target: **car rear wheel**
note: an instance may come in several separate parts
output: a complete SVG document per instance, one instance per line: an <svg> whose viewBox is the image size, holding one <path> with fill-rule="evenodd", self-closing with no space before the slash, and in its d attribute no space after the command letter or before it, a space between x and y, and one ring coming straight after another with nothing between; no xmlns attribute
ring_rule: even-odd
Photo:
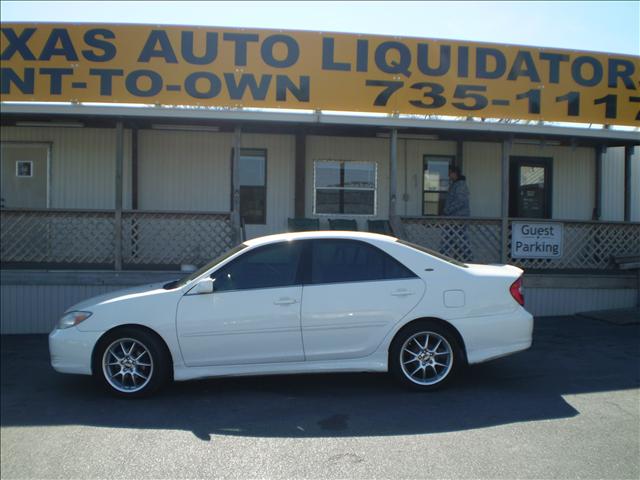
<svg viewBox="0 0 640 480"><path fill-rule="evenodd" d="M164 345L156 336L142 330L132 328L118 330L104 337L98 346L94 362L94 374L97 378L109 391L118 396L125 397L139 397L148 395L159 389L169 379L169 356Z"/></svg>
<svg viewBox="0 0 640 480"><path fill-rule="evenodd" d="M449 329L435 322L424 321L411 325L400 332L393 341L390 348L389 365L390 372L402 385L416 390L427 391L433 390L443 387L454 375L462 363L462 351L455 337Z"/></svg>

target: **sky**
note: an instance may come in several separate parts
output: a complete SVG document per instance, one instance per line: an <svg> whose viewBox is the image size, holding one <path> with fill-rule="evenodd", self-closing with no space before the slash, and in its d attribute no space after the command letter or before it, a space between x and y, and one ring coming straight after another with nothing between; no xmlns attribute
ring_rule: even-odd
<svg viewBox="0 0 640 480"><path fill-rule="evenodd" d="M199 2L125 1L117 2L77 1L63 2L15 1L1 0L0 15L3 22L73 22L134 23L176 25L196 25L222 27L268 28L356 33L464 40L640 55L640 1L566 1L430 2L366 2L318 2L306 1L268 2Z"/></svg>

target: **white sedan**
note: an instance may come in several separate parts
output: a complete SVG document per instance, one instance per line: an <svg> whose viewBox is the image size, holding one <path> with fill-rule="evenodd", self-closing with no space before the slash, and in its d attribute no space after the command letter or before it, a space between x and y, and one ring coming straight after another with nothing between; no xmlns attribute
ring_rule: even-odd
<svg viewBox="0 0 640 480"><path fill-rule="evenodd" d="M534 318L522 307L521 270L513 266L463 264L432 251L389 236L351 232L312 232L275 235L247 241L182 280L129 289L89 299L68 309L48 338L53 369L65 373L95 375L111 392L130 397L151 393L168 381L220 376L363 371L378 372L389 371L401 384L425 391L443 386L464 364L475 364L530 348Z"/></svg>

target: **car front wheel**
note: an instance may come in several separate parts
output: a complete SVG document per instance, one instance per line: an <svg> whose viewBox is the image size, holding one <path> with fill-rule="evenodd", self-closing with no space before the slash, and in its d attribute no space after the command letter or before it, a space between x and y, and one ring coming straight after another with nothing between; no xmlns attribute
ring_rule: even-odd
<svg viewBox="0 0 640 480"><path fill-rule="evenodd" d="M392 342L390 350L389 363L390 372L401 384L412 389L425 391L434 390L443 386L452 378L462 362L462 352L454 335L446 328L435 322L424 321L414 324L401 331Z"/></svg>
<svg viewBox="0 0 640 480"><path fill-rule="evenodd" d="M122 329L106 336L99 344L94 362L94 374L107 389L118 396L127 397L139 397L147 395L159 389L167 380L169 367L168 356L161 341L153 335L147 332L135 329Z"/></svg>

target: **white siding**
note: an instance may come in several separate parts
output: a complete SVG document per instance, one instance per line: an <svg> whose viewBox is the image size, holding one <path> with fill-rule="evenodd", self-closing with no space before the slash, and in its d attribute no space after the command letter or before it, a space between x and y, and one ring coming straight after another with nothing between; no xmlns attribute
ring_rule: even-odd
<svg viewBox="0 0 640 480"><path fill-rule="evenodd" d="M602 165L602 220L617 221L624 221L624 147L617 147L615 148L609 148L603 156ZM640 222L640 148L636 147L635 151L631 158L631 194L630 213L631 221Z"/></svg>
<svg viewBox="0 0 640 480"><path fill-rule="evenodd" d="M50 175L50 188L51 208L98 209L113 209L115 205L115 169L116 147L116 129L110 129L45 127L2 127L0 137L2 142L14 141L21 142L51 142ZM129 208L131 204L131 133L126 129L124 139L124 207Z"/></svg>
<svg viewBox="0 0 640 480"><path fill-rule="evenodd" d="M470 193L470 206L471 216L480 217L499 217L501 213L501 173L502 143L476 142L463 142L463 172L466 177Z"/></svg>
<svg viewBox="0 0 640 480"><path fill-rule="evenodd" d="M231 195L231 159L232 135L224 133L140 130L138 141L138 161L139 167L138 206L140 210L201 211L229 211Z"/></svg>
<svg viewBox="0 0 640 480"><path fill-rule="evenodd" d="M593 148L580 147L572 148L572 147L525 145L514 143L511 154L515 156L552 157L553 182L552 197L552 217L558 219L585 220L591 220L595 203L595 152Z"/></svg>
<svg viewBox="0 0 640 480"><path fill-rule="evenodd" d="M636 306L638 293L636 289L579 289L557 288L525 288L525 308L535 316L570 315L582 312L623 308L631 308Z"/></svg>

